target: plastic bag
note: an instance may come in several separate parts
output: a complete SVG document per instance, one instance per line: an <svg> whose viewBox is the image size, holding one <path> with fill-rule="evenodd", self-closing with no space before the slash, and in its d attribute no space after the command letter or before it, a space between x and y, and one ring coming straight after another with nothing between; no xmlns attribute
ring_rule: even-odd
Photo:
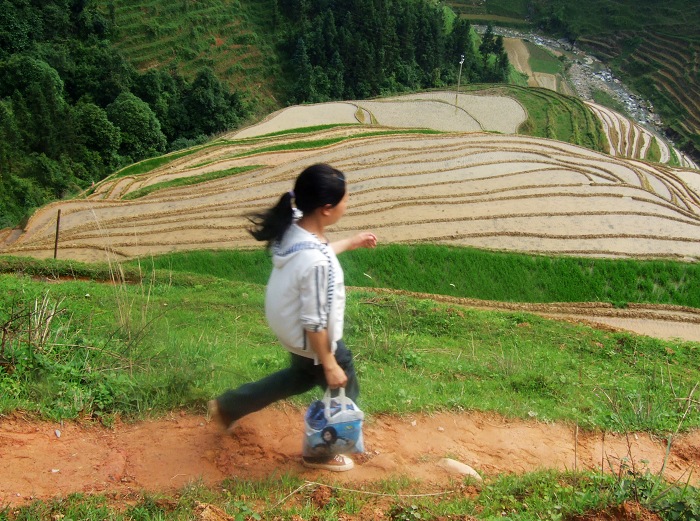
<svg viewBox="0 0 700 521"><path fill-rule="evenodd" d="M339 454L360 453L364 452L364 443L362 431L364 414L350 398L346 397L344 388L340 388L337 397L331 397L330 389L327 389L322 400L317 400L311 403L305 414L305 432L302 451L304 457L321 457Z"/></svg>

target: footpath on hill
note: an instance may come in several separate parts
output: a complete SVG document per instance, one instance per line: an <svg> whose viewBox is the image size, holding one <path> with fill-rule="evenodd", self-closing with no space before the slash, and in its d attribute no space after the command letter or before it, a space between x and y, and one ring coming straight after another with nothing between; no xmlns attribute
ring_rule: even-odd
<svg viewBox="0 0 700 521"><path fill-rule="evenodd" d="M467 465L486 478L505 473L519 474L542 469L619 471L622 464L639 471L659 472L663 468L666 479L687 481L700 486L700 430L675 436L666 462L667 441L641 433L619 434L583 431L575 426L531 420L507 419L496 415L472 412L368 417L365 428L366 454L356 456L356 468L343 474L307 469L301 465L301 445L304 411L283 402L241 419L228 434L202 415L175 412L161 419L131 423L116 422L112 428L85 421L59 423L36 421L17 415L0 419L0 506L19 506L37 499L48 499L73 493L104 494L116 501L125 500L141 493L176 493L191 482L215 487L227 478L253 480L288 474L307 480L363 490L373 482L403 475L419 482L424 493L450 490L460 478L441 466L441 459L451 458ZM293 491L280 491L280 498L270 498L273 503Z"/></svg>
<svg viewBox="0 0 700 521"><path fill-rule="evenodd" d="M0 418L0 507L22 505L36 499L47 499L77 492L106 494L118 500L144 492L174 493L193 482L215 487L227 478L258 479L288 474L313 482L338 483L360 490L374 482L404 475L419 480L426 494L446 490L460 478L439 465L447 456L467 465L484 477L507 473L524 473L541 469L620 471L621 464L657 474L663 467L666 479L700 485L700 430L675 436L666 462L667 440L640 433L619 434L583 431L572 425L543 422L536 417L527 420L507 419L494 414L471 412L369 416L365 426L366 453L356 457L357 467L348 473L335 474L307 469L301 465L303 411L283 402L240 420L229 434L223 432L203 415L177 411L161 419L129 423L118 421L110 429L92 421L57 422L38 421L18 413ZM591 321L597 327L624 328L658 337L688 336L700 342L697 316L684 317L692 322L665 320L684 312L680 309L656 306L657 319L649 319L649 309L618 310L586 308L578 311L557 305L474 302L451 298L455 303L494 309L520 309L568 320ZM450 298L432 295L437 300ZM622 316L604 316L624 312Z"/></svg>

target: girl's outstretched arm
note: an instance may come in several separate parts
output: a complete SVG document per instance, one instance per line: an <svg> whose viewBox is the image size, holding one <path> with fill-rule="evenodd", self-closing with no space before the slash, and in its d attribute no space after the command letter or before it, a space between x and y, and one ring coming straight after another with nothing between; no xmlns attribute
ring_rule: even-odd
<svg viewBox="0 0 700 521"><path fill-rule="evenodd" d="M377 238L372 232L361 232L351 237L333 242L331 246L336 255L341 253L359 248L374 248L377 243Z"/></svg>

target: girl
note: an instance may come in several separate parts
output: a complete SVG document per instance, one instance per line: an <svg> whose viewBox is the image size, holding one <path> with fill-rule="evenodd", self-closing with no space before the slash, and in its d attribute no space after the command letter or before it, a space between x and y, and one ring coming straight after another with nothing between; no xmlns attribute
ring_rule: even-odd
<svg viewBox="0 0 700 521"><path fill-rule="evenodd" d="M256 382L245 384L234 390L229 390L209 402L209 414L227 428L240 418L281 399L306 392L316 386L335 388L344 387L349 398L356 402L359 392L351 353L342 341L345 301L343 272L336 255L342 252L362 247L373 248L377 242L376 235L364 231L350 238L329 243L325 228L334 224L345 214L348 198L345 175L327 164L316 164L305 169L297 178L293 190L283 195L275 206L264 212L252 216L253 227L250 232L256 240L266 241L273 255L273 269L266 289L265 310L268 323L282 344L291 354L290 366ZM304 466L336 471L350 470L355 465L348 456L339 455L332 457L303 459ZM300 211L301 217L295 218Z"/></svg>

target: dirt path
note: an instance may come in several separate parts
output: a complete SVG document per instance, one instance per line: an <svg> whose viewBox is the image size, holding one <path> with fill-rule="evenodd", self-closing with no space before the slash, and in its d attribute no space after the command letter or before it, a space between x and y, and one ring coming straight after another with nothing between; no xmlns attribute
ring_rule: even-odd
<svg viewBox="0 0 700 521"><path fill-rule="evenodd" d="M479 413L421 415L401 417L380 416L368 418L365 430L366 454L356 457L357 467L350 472L337 474L305 469L300 462L303 411L283 403L248 416L239 422L230 434L226 434L203 416L175 413L165 419L129 424L118 423L112 430L92 424L35 422L16 417L0 420L0 457L4 468L0 476L0 505L22 505L34 499L44 499L78 492L122 495L147 491L163 493L175 492L194 480L213 487L229 476L247 479L265 478L275 473L288 473L310 481L334 482L360 487L370 482L402 475L421 481L426 492L449 489L455 477L439 465L441 459L449 457L468 465L485 477L506 473L521 473L548 468L561 470L611 468L617 470L624 459L643 469L645 460L651 472L657 473L662 467L666 448L664 440L654 439L645 434L617 435L577 431L574 426L508 419ZM666 478L686 480L693 469L691 483L700 484L700 431L675 437L665 471Z"/></svg>

